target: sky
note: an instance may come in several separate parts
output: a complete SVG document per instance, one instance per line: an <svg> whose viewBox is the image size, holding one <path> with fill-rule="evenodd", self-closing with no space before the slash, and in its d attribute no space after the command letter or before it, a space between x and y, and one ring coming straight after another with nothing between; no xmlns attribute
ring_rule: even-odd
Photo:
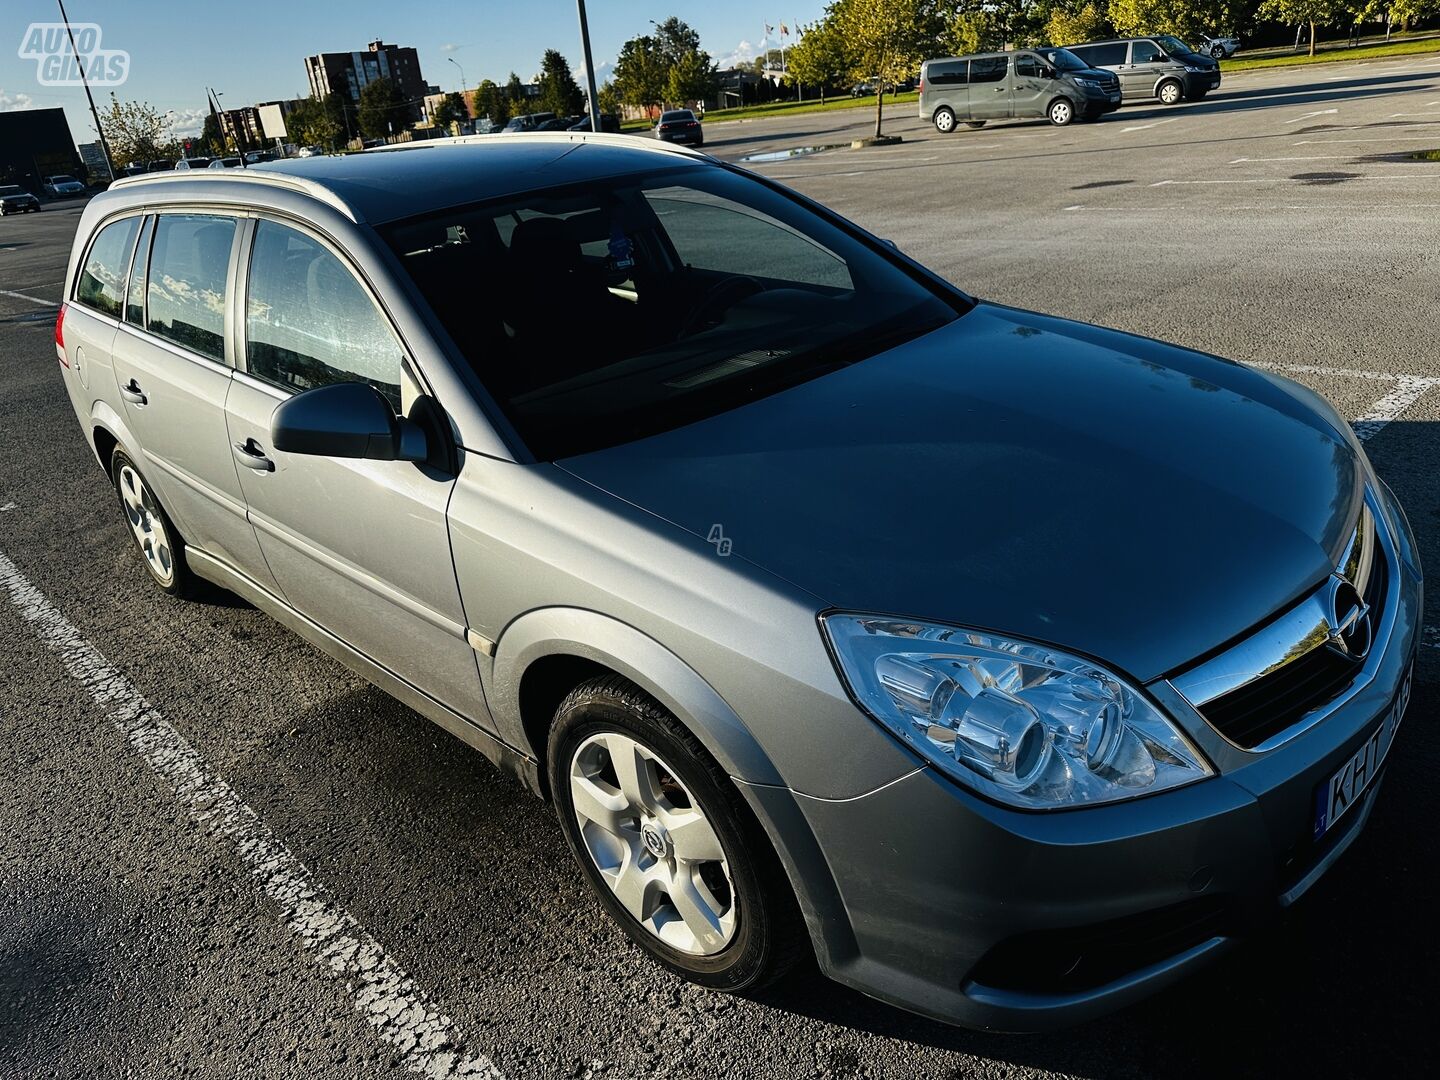
<svg viewBox="0 0 1440 1080"><path fill-rule="evenodd" d="M575 0L425 0L416 4L389 0L350 0L320 3L309 0L65 0L70 23L97 23L102 35L99 48L129 52L129 75L114 91L121 100L140 99L168 113L176 136L198 134L204 121L206 85L220 91L222 108L309 94L302 58L320 52L363 51L370 40L417 48L424 78L448 91L474 86L486 77L502 83L512 70L527 80L537 72L543 50L555 47L567 57L583 86L581 55ZM699 32L703 46L723 69L779 45L781 22L791 29L820 17L824 0L725 0L701 4L690 0L588 0L588 18L598 81L603 83L624 40L650 30L650 23L676 14ZM56 0L0 0L6 17L0 20L0 110L64 106L76 142L94 141L95 133L82 88L41 85L37 61L19 56L30 24L59 22ZM96 87L96 106L107 104L110 87ZM774 28L767 43L765 24Z"/></svg>

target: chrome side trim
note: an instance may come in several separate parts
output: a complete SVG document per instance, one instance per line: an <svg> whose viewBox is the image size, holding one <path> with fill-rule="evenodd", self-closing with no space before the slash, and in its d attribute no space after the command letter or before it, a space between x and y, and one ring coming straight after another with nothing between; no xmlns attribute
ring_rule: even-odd
<svg viewBox="0 0 1440 1080"><path fill-rule="evenodd" d="M1170 685L1203 717L1206 704L1277 670L1319 648L1324 648L1332 635L1329 580L1286 613L1234 647L1170 679ZM1254 746L1245 747L1226 741L1245 753L1263 753L1282 745L1344 706L1373 680L1387 651L1397 618L1402 577L1394 541L1371 491L1367 490L1359 522L1336 571L1356 573L1355 588L1363 595L1377 555L1385 559L1389 574L1383 609L1375 621L1372 644L1353 681L1344 691L1284 730Z"/></svg>

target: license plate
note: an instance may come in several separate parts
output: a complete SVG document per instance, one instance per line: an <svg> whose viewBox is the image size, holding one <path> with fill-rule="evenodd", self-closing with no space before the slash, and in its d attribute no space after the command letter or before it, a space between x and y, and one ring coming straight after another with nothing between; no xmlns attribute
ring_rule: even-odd
<svg viewBox="0 0 1440 1080"><path fill-rule="evenodd" d="M1394 703L1379 725L1330 778L1316 789L1314 804L1315 812L1313 837L1317 841L1339 822L1349 810L1359 803L1378 776L1409 701L1412 672L1408 670Z"/></svg>

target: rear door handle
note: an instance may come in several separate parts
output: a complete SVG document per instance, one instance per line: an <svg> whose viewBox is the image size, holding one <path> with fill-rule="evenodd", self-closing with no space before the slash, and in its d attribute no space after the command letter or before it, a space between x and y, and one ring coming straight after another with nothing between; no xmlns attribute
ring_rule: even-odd
<svg viewBox="0 0 1440 1080"><path fill-rule="evenodd" d="M126 385L121 387L120 391L123 398L128 402L139 405L145 405L148 399L133 377Z"/></svg>
<svg viewBox="0 0 1440 1080"><path fill-rule="evenodd" d="M238 462L246 467L259 472L268 472L274 470L274 464L272 460L265 456L262 449L252 437L241 443L236 443L231 447Z"/></svg>

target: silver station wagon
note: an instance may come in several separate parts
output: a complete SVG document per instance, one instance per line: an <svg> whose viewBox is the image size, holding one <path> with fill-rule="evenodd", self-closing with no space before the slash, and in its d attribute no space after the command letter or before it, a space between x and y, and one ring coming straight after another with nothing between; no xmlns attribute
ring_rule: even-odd
<svg viewBox="0 0 1440 1080"><path fill-rule="evenodd" d="M120 180L84 208L55 339L64 384L154 585L182 597L205 581L233 590L551 798L580 869L603 907L651 958L701 985L740 992L766 984L806 953L832 978L910 1010L977 1027L1032 1030L1085 1019L1158 989L1257 931L1327 871L1367 821L1408 698L1422 577L1406 518L1343 421L1317 396L1287 380L1182 348L976 300L826 209L771 182L690 151L615 136L547 134Z"/></svg>

